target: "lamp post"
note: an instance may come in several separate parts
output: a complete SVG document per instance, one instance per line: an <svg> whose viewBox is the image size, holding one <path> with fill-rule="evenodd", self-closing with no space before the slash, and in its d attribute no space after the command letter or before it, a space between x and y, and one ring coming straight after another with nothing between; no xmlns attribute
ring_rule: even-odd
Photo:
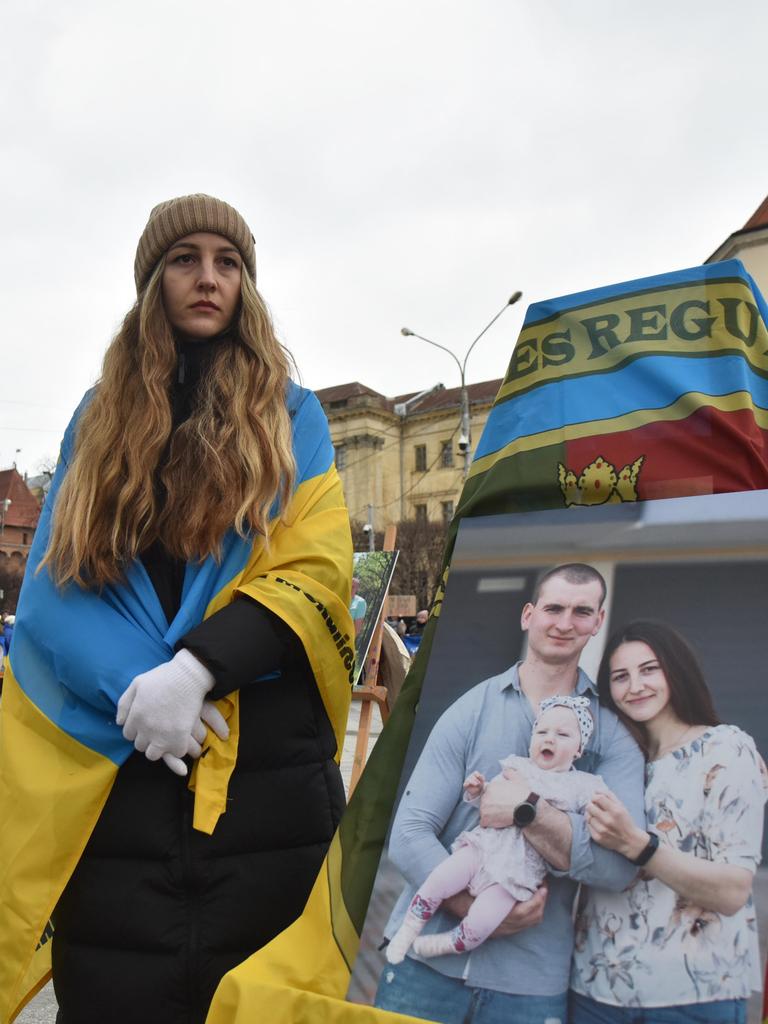
<svg viewBox="0 0 768 1024"><path fill-rule="evenodd" d="M406 327L401 328L401 334L405 336L413 336L449 354L459 368L461 384L461 403L459 449L464 455L463 479L467 478L471 462L471 434L470 413L468 391L466 385L466 368L469 355L478 341L496 321L508 307L518 302L522 295L522 291L515 291L499 311L476 337L469 347L462 362L450 349L419 334Z"/></svg>

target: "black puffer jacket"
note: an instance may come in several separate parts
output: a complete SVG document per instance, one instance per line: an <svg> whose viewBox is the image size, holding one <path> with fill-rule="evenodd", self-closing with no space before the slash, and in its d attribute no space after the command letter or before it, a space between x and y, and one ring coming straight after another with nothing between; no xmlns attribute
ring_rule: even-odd
<svg viewBox="0 0 768 1024"><path fill-rule="evenodd" d="M336 742L301 643L279 618L244 597L203 623L181 642L207 663L218 680L212 698L240 688L240 738L237 763L229 785L227 809L210 837L191 828L193 801L186 780L172 774L162 762L152 763L134 753L119 771L111 795L54 915L53 965L60 1024L202 1024L220 978L299 916L344 807L344 793L335 761ZM156 548L144 560L170 622L180 598L181 567ZM195 385L197 372L183 382L184 392ZM276 678L256 680L272 670L280 673Z"/></svg>

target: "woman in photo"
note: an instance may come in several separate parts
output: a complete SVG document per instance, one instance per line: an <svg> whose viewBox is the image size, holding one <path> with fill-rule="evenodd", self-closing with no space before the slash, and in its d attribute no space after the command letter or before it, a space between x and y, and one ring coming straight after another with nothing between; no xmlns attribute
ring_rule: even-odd
<svg viewBox="0 0 768 1024"><path fill-rule="evenodd" d="M751 737L735 726L720 723L696 657L679 633L660 623L637 621L614 633L607 645L598 674L599 697L635 734L647 754L645 801L648 832L637 828L616 796L598 792L585 812L593 840L624 855L642 869L636 881L621 894L589 889L578 920L572 979L570 1024L675 1024L679 1022L744 1022L750 991L761 986L755 916L751 898L752 879L760 859L765 795L760 758Z"/></svg>
<svg viewBox="0 0 768 1024"><path fill-rule="evenodd" d="M137 300L107 351L100 380L83 400L65 435L58 470L37 532L20 601L3 703L0 794L11 793L24 814L6 820L0 848L0 1005L0 1019L25 1001L52 969L60 1024L202 1024L221 977L290 924L301 912L342 812L345 796L336 759L345 724L355 652L350 604L351 538L325 417L314 395L290 381L290 357L278 342L256 284L254 239L243 217L226 202L201 194L166 201L152 211L134 259Z"/></svg>

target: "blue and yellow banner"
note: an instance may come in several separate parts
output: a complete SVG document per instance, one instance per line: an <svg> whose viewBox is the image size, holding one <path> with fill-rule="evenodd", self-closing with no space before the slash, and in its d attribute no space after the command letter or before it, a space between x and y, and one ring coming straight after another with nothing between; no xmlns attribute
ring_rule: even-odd
<svg viewBox="0 0 768 1024"><path fill-rule="evenodd" d="M517 487L517 472L522 472L531 496L549 494L556 503L591 504L667 496L676 480L687 479L698 494L768 485L765 456L768 425L768 337L765 302L739 261L726 262L596 290L530 307L506 376L476 452L471 483L462 495L462 505L488 483L488 470L498 465L492 485L505 491Z"/></svg>
<svg viewBox="0 0 768 1024"><path fill-rule="evenodd" d="M755 284L738 261L729 261L562 297L530 306L505 378L482 437L449 534L444 563L444 583L459 526L466 517L768 487L768 310ZM206 1024L245 1024L257 1017L278 1024L361 1024L412 1019L344 1001L392 809L442 601L440 590L414 664L348 808L303 916L275 940L222 980Z"/></svg>
<svg viewBox="0 0 768 1024"><path fill-rule="evenodd" d="M324 415L314 395L292 384L288 397L298 481L288 506L273 520L268 545L260 538L243 539L232 532L225 537L222 558L186 566L181 607L169 624L141 562L131 565L123 582L98 593L71 585L57 590L46 570L34 573L47 547L55 499L71 458L78 412L65 434L61 460L35 538L20 599L0 710L0 955L0 1023L10 1022L50 976L50 916L85 846L110 791L118 769L134 749L114 722L117 701L134 676L172 658L176 642L191 628L233 600L238 593L247 594L279 615L302 640L341 751L346 725L354 663L354 633L348 610L352 564L349 523ZM227 784L237 750L237 693L219 703L233 728L226 743L209 733L209 755L196 766L190 784L195 791L195 827L211 833L225 805Z"/></svg>

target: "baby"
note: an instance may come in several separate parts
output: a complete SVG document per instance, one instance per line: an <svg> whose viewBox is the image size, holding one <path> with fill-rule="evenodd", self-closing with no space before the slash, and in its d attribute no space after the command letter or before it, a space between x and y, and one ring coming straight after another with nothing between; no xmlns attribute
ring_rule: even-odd
<svg viewBox="0 0 768 1024"><path fill-rule="evenodd" d="M530 899L544 878L549 867L541 856L526 840L522 829L516 825L500 829L478 826L470 831L462 832L451 846L452 853L433 870L413 898L403 923L386 948L386 958L391 964L401 963L410 947L417 956L430 957L473 950L490 936L518 902ZM513 770L523 776L537 795L561 810L580 811L586 807L596 790L606 788L600 777L573 769L573 761L581 755L592 733L594 725L587 698L574 696L556 696L542 701L534 723L528 758L510 756L501 761L501 775L508 778ZM475 898L466 916L453 930L419 937L422 930L444 899L467 889ZM472 772L464 782L464 800L478 802L486 784L480 772Z"/></svg>

